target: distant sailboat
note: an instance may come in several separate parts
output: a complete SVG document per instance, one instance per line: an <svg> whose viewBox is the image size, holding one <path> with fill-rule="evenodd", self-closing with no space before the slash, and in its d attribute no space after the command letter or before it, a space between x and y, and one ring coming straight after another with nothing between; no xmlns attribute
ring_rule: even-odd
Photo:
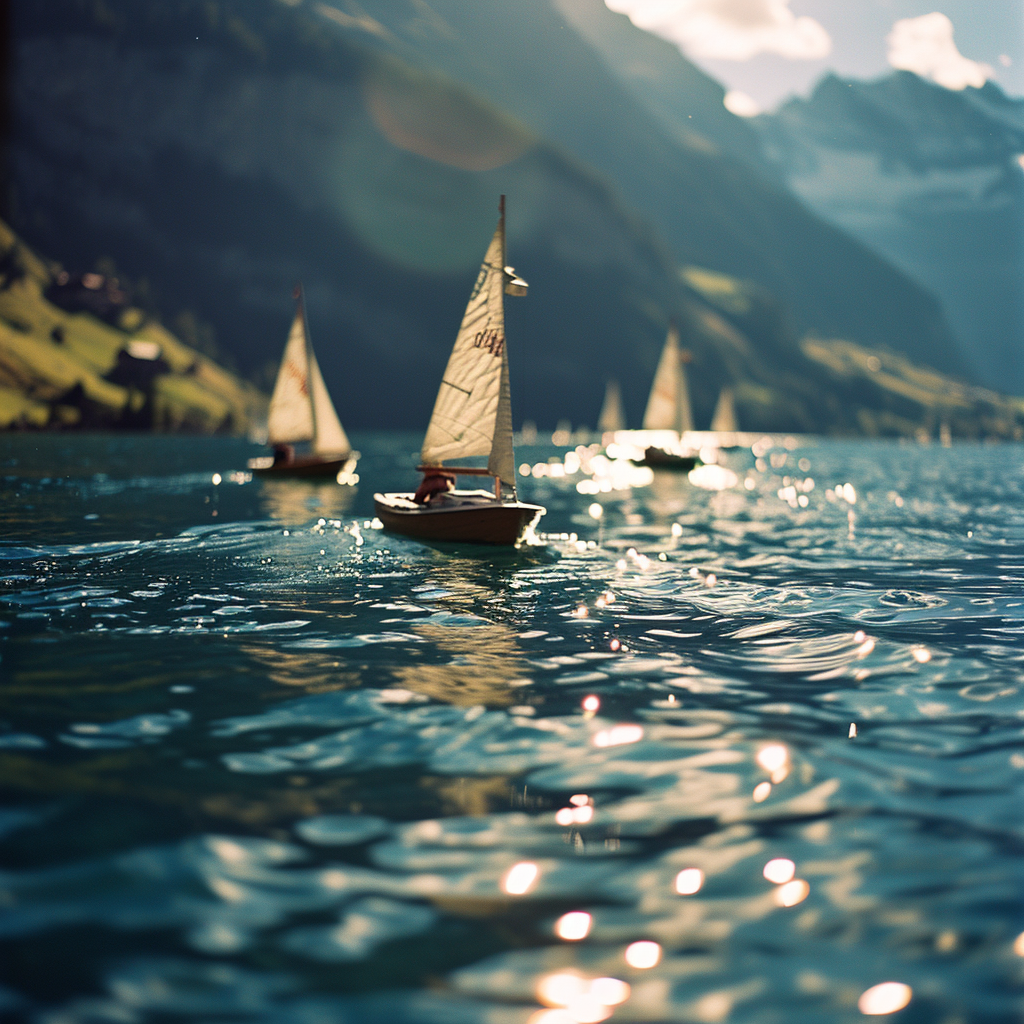
<svg viewBox="0 0 1024 1024"><path fill-rule="evenodd" d="M643 430L675 432L677 442L681 442L684 433L693 430L693 419L683 353L680 349L678 331L673 323L669 329L656 371L644 416ZM696 465L697 459L694 454L680 450L681 444L667 446L651 445L646 447L642 463L654 468L689 470Z"/></svg>
<svg viewBox="0 0 1024 1024"><path fill-rule="evenodd" d="M673 323L669 329L657 368L643 419L643 429L648 430L673 430L680 434L693 430L693 422L688 385L677 329Z"/></svg>
<svg viewBox="0 0 1024 1024"><path fill-rule="evenodd" d="M604 399L597 423L598 432L603 434L625 429L625 419L618 380L611 379L607 381Z"/></svg>
<svg viewBox="0 0 1024 1024"><path fill-rule="evenodd" d="M734 393L730 387L722 387L713 414L710 426L711 432L724 433L735 433L739 430L735 407Z"/></svg>
<svg viewBox="0 0 1024 1024"><path fill-rule="evenodd" d="M415 493L374 494L376 515L388 530L425 540L515 545L545 511L544 507L520 502L516 498L509 374L504 321L504 294L526 295L527 286L505 262L505 203L502 195L499 220L472 291L441 385L421 451L423 480ZM483 490L462 491L454 489L456 475L492 476L494 480L494 494ZM487 468L444 465L443 460L486 455Z"/></svg>
<svg viewBox="0 0 1024 1024"><path fill-rule="evenodd" d="M249 460L249 467L259 474L316 477L338 477L339 482L356 482L353 472L359 454L354 452L340 422L325 384L309 337L301 285L295 288L296 311L277 376L268 414L268 441L274 448L274 456ZM293 445L310 442L309 454L296 455Z"/></svg>

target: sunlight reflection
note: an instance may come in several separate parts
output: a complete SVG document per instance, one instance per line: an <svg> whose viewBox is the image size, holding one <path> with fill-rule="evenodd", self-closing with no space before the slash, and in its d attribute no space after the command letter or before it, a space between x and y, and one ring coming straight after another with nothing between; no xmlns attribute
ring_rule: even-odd
<svg viewBox="0 0 1024 1024"><path fill-rule="evenodd" d="M508 895L522 895L528 892L539 876L539 866L532 862L519 862L507 871L502 880L502 888Z"/></svg>
<svg viewBox="0 0 1024 1024"><path fill-rule="evenodd" d="M890 1014L902 1009L908 1005L912 997L912 989L907 984L896 982L884 982L867 989L860 997L858 1001L858 1008L863 1015L883 1015Z"/></svg>
<svg viewBox="0 0 1024 1024"><path fill-rule="evenodd" d="M704 874L702 870L698 868L687 868L678 873L675 880L675 891L681 895L691 895L697 893L703 885L704 881Z"/></svg>
<svg viewBox="0 0 1024 1024"><path fill-rule="evenodd" d="M769 744L761 749L756 756L756 762L770 775L772 783L779 783L787 777L789 770L789 751L783 744Z"/></svg>
<svg viewBox="0 0 1024 1024"><path fill-rule="evenodd" d="M758 784L753 791L752 795L754 802L758 803L762 802L770 795L772 787L770 782L765 781Z"/></svg>
<svg viewBox="0 0 1024 1024"><path fill-rule="evenodd" d="M594 745L601 748L633 743L637 742L643 738L643 728L635 724L622 724L600 731L594 735L593 740Z"/></svg>
<svg viewBox="0 0 1024 1024"><path fill-rule="evenodd" d="M554 929L556 935L560 938L567 941L579 941L587 937L591 927L592 918L589 913L581 911L575 911L564 914L556 921Z"/></svg>
<svg viewBox="0 0 1024 1024"><path fill-rule="evenodd" d="M545 976L540 979L536 988L536 995L542 1004L552 1007L564 1007L574 1000L580 997L587 989L587 984L583 977L575 973L564 972Z"/></svg>
<svg viewBox="0 0 1024 1024"><path fill-rule="evenodd" d="M763 870L763 875L766 880L778 884L784 884L793 879L795 874L795 865L793 861L785 858L775 858L766 863Z"/></svg>
<svg viewBox="0 0 1024 1024"><path fill-rule="evenodd" d="M625 951L625 959L628 965L636 969L647 969L652 968L660 962L662 951L660 944L654 941L642 940L630 944Z"/></svg>
<svg viewBox="0 0 1024 1024"><path fill-rule="evenodd" d="M569 807L564 807L558 810L555 815L555 820L558 825L565 827L574 824L587 824L593 817L594 811L593 807L586 805L581 806Z"/></svg>
<svg viewBox="0 0 1024 1024"><path fill-rule="evenodd" d="M619 978L603 977L588 980L573 972L564 972L544 976L537 982L536 993L537 999L545 1006L566 1011L564 1016L553 1017L543 1013L532 1015L530 1021L541 1021L547 1022L566 1021L581 1024L597 1024L611 1016L612 1008L626 1001L630 995L630 986Z"/></svg>
<svg viewBox="0 0 1024 1024"><path fill-rule="evenodd" d="M804 879L795 879L780 886L775 893L776 903L781 907L792 907L804 901L810 893L810 885Z"/></svg>

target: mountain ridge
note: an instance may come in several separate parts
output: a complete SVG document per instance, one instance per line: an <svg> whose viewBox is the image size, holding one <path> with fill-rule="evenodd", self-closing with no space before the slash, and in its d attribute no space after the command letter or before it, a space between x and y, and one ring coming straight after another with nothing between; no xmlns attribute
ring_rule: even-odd
<svg viewBox="0 0 1024 1024"><path fill-rule="evenodd" d="M994 388L1024 392L1024 152L1024 100L1006 96L994 83L953 92L903 70L866 83L827 75L807 99L793 98L772 114L754 118L767 152L796 194L820 215L858 238L942 298L943 309L975 378Z"/></svg>
<svg viewBox="0 0 1024 1024"><path fill-rule="evenodd" d="M546 138L551 122L530 124L523 116L543 95L522 68L512 78L525 99L503 106L486 90L448 75L399 34L411 25L405 0L365 4L359 17L336 6L257 0L247 3L150 3L104 0L121 28L80 0L54 0L71 18L44 17L23 0L15 38L20 70L15 77L13 173L18 224L38 246L83 269L101 255L156 284L160 307L195 309L216 327L219 342L251 373L277 360L291 313L288 296L297 278L305 283L311 329L325 376L346 425L422 428L495 215L496 196L509 193L509 257L532 284L528 300L508 303L515 420L594 422L608 376L620 376L629 418L638 421L669 318L678 317L688 326L697 419L706 423L721 385L738 385L740 412L752 429L857 430L857 417L823 400L832 371L807 356L799 343L810 321L755 276L727 267L695 238L682 249L612 175L596 168L565 138ZM736 155L690 154L684 181L701 181L709 212L701 230L706 236L727 221L735 238L765 230L742 265L769 262L769 243L792 211L812 233L789 241L791 248L815 239L812 262L858 267L862 283L845 282L839 270L815 269L843 291L845 306L864 305L864 286L880 296L871 331L845 333L827 316L809 333L881 350L902 340L886 309L917 322L916 349L942 353L947 337L935 301L862 247L814 219ZM679 276L687 266L722 275L755 297L746 320L721 309ZM626 108L666 167L680 150L628 96ZM608 96L626 96L610 71L568 24L560 22L585 70L597 68ZM802 271L777 252L774 275L799 279ZM700 202L689 194L684 217L702 217ZM890 400L867 388L868 404ZM463 10L455 0L428 10ZM445 37L443 17L429 32ZM537 0L550 22L555 9Z"/></svg>

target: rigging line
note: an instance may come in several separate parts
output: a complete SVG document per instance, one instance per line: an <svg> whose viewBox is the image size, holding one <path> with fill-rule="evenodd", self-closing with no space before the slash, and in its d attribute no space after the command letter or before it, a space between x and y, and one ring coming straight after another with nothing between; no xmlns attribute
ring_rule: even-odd
<svg viewBox="0 0 1024 1024"><path fill-rule="evenodd" d="M453 383L444 379L443 378L441 384L445 384L452 388L459 391L468 396L472 397L472 392Z"/></svg>

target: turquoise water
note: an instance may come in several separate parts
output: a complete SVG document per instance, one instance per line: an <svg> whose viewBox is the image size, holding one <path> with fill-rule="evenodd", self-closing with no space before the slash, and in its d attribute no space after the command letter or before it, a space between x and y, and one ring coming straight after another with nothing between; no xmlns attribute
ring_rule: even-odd
<svg viewBox="0 0 1024 1024"><path fill-rule="evenodd" d="M239 472L251 447L233 440L46 436L0 439L0 1004L17 1019L52 1024L207 1022L558 1024L589 1021L842 1022L906 1003L890 1019L921 1022L1019 1021L1024 1010L1024 704L1024 450L1009 446L934 447L832 442L728 453L737 486L710 492L672 475L625 492L578 494L578 476L523 480L520 496L547 505L548 545L521 553L423 547L372 528L372 491L412 487L418 437L362 436L358 488L256 481ZM556 449L532 448L519 458L543 463Z"/></svg>

